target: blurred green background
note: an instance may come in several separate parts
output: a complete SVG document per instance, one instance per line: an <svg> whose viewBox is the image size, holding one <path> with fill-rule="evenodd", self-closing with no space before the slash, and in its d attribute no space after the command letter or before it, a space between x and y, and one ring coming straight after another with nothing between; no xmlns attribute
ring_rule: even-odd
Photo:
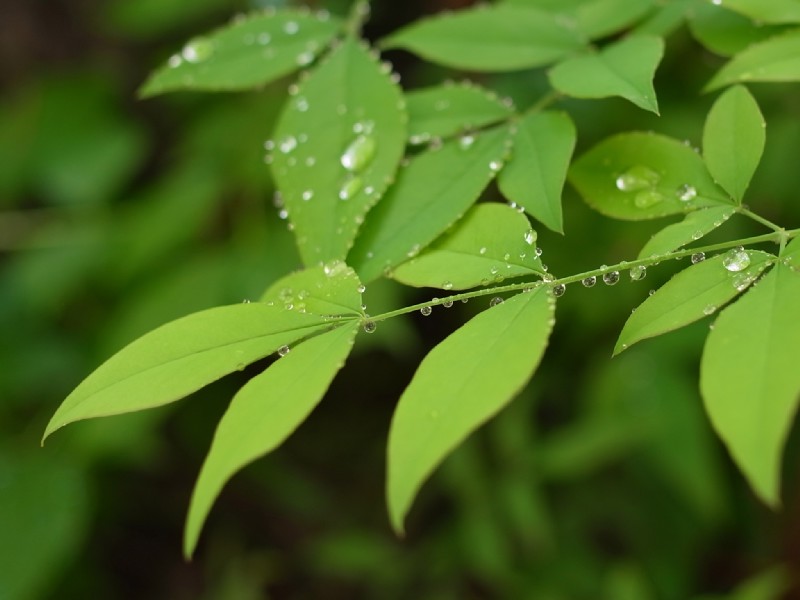
<svg viewBox="0 0 800 600"><path fill-rule="evenodd" d="M221 25L238 12L284 3L254 0L4 0L0 9L0 513L0 600L51 598L197 598L226 600L274 598L720 600L800 599L800 433L793 431L785 458L784 510L771 513L755 499L710 428L697 391L698 361L709 320L642 344L611 361L613 343L628 313L682 264L659 266L642 282L588 290L571 287L560 303L555 334L535 380L512 405L453 455L426 486L411 513L406 540L396 539L390 531L383 500L384 446L393 406L426 351L484 305L477 301L432 315L382 323L376 334L361 340L318 410L280 450L234 477L214 507L193 563L184 562L179 548L190 492L218 419L235 390L264 364L230 376L179 403L149 412L76 424L38 446L45 423L66 394L101 361L135 337L168 320L207 307L254 298L274 279L300 266L291 236L272 206L273 189L262 151L285 97L286 80L251 93L210 95L183 93L140 102L135 91L148 73L192 36ZM683 26L668 37L667 55L655 79L663 117L654 117L620 100L562 102L578 124L579 153L617 130L651 129L699 144L703 120L713 98L698 91L723 60L698 46ZM788 227L799 224L800 86L761 85L753 87L768 122L767 151L749 193L751 208ZM632 257L661 223L616 223L594 214L569 189L565 192L566 237L540 231L539 242L550 270L563 275ZM452 0L376 1L366 35L373 40L424 14L468 4ZM477 78L525 108L545 92L541 71ZM400 52L388 54L409 89L463 76L421 63ZM407 289L385 282L372 285L365 295L370 313L426 299L436 292ZM730 220L717 235L727 237L752 233L750 225ZM309 3L343 15L346 0Z"/></svg>

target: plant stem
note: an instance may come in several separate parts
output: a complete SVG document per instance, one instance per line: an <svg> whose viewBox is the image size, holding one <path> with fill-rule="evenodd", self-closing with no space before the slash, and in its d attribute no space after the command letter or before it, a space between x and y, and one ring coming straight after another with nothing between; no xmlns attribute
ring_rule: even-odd
<svg viewBox="0 0 800 600"><path fill-rule="evenodd" d="M451 295L420 303L367 318L375 322L414 312L426 307L433 307L448 302L452 302L522 290L528 290L536 287L575 283L592 276L601 276L613 271L628 270L637 266L649 267L666 260L683 258L701 252L711 252L719 250L725 250L739 246L768 242L774 242L780 244L785 244L787 240L800 235L800 229L788 230L781 230L775 232L716 244L679 250L654 257L629 261L623 261L611 266L605 266L570 276L546 282L542 280L528 281L483 289Z"/></svg>
<svg viewBox="0 0 800 600"><path fill-rule="evenodd" d="M369 0L356 0L352 5L344 27L345 33L348 37L358 37L360 34L362 26L367 19L370 13L370 7Z"/></svg>
<svg viewBox="0 0 800 600"><path fill-rule="evenodd" d="M740 206L737 210L739 213L777 232L781 232L785 230L776 224L770 221L751 211L743 206Z"/></svg>

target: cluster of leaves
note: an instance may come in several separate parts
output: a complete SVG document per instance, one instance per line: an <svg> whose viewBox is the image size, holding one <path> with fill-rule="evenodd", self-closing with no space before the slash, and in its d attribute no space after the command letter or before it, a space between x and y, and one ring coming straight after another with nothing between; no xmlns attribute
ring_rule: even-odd
<svg viewBox="0 0 800 600"><path fill-rule="evenodd" d="M305 11L269 11L236 18L229 26L189 42L142 87L145 96L178 90L235 90L253 88L310 65L291 89L265 157L280 192L277 208L292 230L305 268L272 284L258 301L206 310L164 325L121 350L79 385L54 414L44 435L77 420L140 410L169 403L275 352L281 357L238 391L220 422L191 499L184 550L191 555L206 516L221 488L237 470L281 444L314 409L347 357L359 331L371 332L387 318L481 296L495 296L490 309L477 315L429 352L397 404L388 440L387 498L392 524L398 532L418 490L442 460L472 432L504 407L534 375L555 321L556 302L569 284L617 283L622 269L638 280L648 267L669 258L692 256L691 264L645 301L626 322L615 351L721 311L705 344L700 386L713 424L757 493L769 503L778 503L780 455L800 391L800 378L791 363L800 347L800 330L793 309L800 297L800 244L790 232L751 212L742 202L765 145L764 122L755 99L741 82L800 80L798 13L794 2L728 2L725 8L693 0L658 5L650 0L511 0L420 20L380 41L383 49L405 49L439 65L475 72L500 72L547 67L552 92L523 112L476 83L447 83L419 90L402 91L391 68L358 35L367 7L358 2L347 19ZM612 136L573 161L576 129L568 113L548 108L561 97L592 98L619 96L648 111L659 112L652 79L664 52L663 37L685 19L700 42L731 59L706 86L711 90L734 84L716 100L705 123L702 154L682 141L654 133L632 132ZM532 219L555 232L563 232L562 189L567 178L591 207L613 218L637 220L686 215L653 236L635 260L556 279L542 263ZM362 296L368 284L384 276L410 286L440 288L445 297L380 315L367 316ZM735 215L757 221L772 231L761 236L686 249ZM494 179L508 203L477 202ZM739 247L764 242L777 243L778 254Z"/></svg>

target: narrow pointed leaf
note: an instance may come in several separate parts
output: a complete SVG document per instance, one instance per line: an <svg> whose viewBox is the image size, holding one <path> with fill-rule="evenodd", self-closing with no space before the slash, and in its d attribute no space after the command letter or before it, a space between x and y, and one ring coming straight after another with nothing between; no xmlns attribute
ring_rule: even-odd
<svg viewBox="0 0 800 600"><path fill-rule="evenodd" d="M576 140L575 126L565 112L548 111L526 115L518 124L514 139L514 150L511 158L498 177L499 188L506 198L525 208L526 212L552 230L563 233L563 220L561 199L563 188Z"/></svg>
<svg viewBox="0 0 800 600"><path fill-rule="evenodd" d="M239 90L260 86L289 74L312 62L319 52L323 51L340 29L341 21L324 13L312 14L306 12L288 11L254 13L208 35L192 39L162 67L154 73L142 87L141 94L146 97L177 90Z"/></svg>
<svg viewBox="0 0 800 600"><path fill-rule="evenodd" d="M461 290L497 282L507 278L540 275L544 273L541 262L536 253L536 233L532 230L526 217L507 205L495 203L482 203L471 208L452 230L440 238L415 258L398 266L394 271L393 278L405 284L420 287L435 287L450 290Z"/></svg>
<svg viewBox="0 0 800 600"><path fill-rule="evenodd" d="M346 256L365 214L381 196L393 178L405 147L407 119L401 92L366 48L350 40L345 42L314 70L308 79L300 85L284 109L275 132L272 170L294 230L303 263L312 266Z"/></svg>
<svg viewBox="0 0 800 600"><path fill-rule="evenodd" d="M800 80L800 30L796 29L781 35L777 35L762 42L754 44L735 56L719 70L704 89L710 91L733 83L758 81L763 82L783 82Z"/></svg>
<svg viewBox="0 0 800 600"><path fill-rule="evenodd" d="M631 220L649 219L687 212L703 207L733 204L727 194L714 183L701 157L684 143L665 136L649 133L633 132L613 136L599 143L576 160L569 171L569 180L589 205L599 212L615 218ZM689 189L691 198L685 201Z"/></svg>
<svg viewBox="0 0 800 600"><path fill-rule="evenodd" d="M764 252L748 250L749 266L738 272L731 272L724 267L725 254L720 254L697 264L692 265L677 274L638 307L631 315L625 324L614 349L614 354L618 354L635 343L677 329L714 313L746 289L759 276L775 257Z"/></svg>
<svg viewBox="0 0 800 600"><path fill-rule="evenodd" d="M735 211L734 207L720 206L706 208L691 212L681 221L668 226L652 236L639 253L639 259L665 254L698 240L727 221Z"/></svg>
<svg viewBox="0 0 800 600"><path fill-rule="evenodd" d="M240 469L279 446L306 418L320 401L348 355L359 327L358 323L350 323L301 343L284 356L276 361L261 374L253 378L235 395L217 427L214 439L195 486L187 519L184 541L184 553L188 558L193 553L202 526L215 500L225 484Z"/></svg>
<svg viewBox="0 0 800 600"><path fill-rule="evenodd" d="M261 302L274 304L290 310L323 316L360 316L362 299L359 289L361 284L354 270L340 261L332 261L324 265L310 268L289 274L272 284L262 297Z"/></svg>
<svg viewBox="0 0 800 600"><path fill-rule="evenodd" d="M694 7L688 24L694 38L711 51L722 56L732 56L741 52L754 43L760 42L785 30L783 26L768 26L761 23L756 24L746 17L723 6L710 3L700 3Z"/></svg>
<svg viewBox="0 0 800 600"><path fill-rule="evenodd" d="M447 137L473 129L482 127L505 119L513 115L513 110L499 99L496 94L470 82L464 82L457 84L451 83L407 92L406 96L409 119L409 140L413 143L423 143L438 137Z"/></svg>
<svg viewBox="0 0 800 600"><path fill-rule="evenodd" d="M327 328L329 324L320 317L260 303L244 303L237 305L218 307L192 314L161 326L128 345L109 359L84 380L64 401L48 423L44 437L63 426L81 419L119 414L159 406L179 399L226 375L270 354L283 345L290 344Z"/></svg>
<svg viewBox="0 0 800 600"><path fill-rule="evenodd" d="M414 23L389 36L383 42L384 48L401 48L411 51L425 59L445 66L476 71L512 71L549 64L569 55L582 48L585 42L581 34L563 23L553 14L535 8L495 5L444 13ZM481 39L480 49L476 52L475 39Z"/></svg>
<svg viewBox="0 0 800 600"><path fill-rule="evenodd" d="M744 86L734 86L721 95L713 105L706 119L703 136L703 156L710 173L715 179L737 202L741 202L748 185L760 161L765 143L765 122L756 101Z"/></svg>
<svg viewBox="0 0 800 600"><path fill-rule="evenodd" d="M786 23L800 23L800 2L797 0L725 0L725 7L731 10L739 12L754 21L761 23L779 24Z"/></svg>
<svg viewBox="0 0 800 600"><path fill-rule="evenodd" d="M573 58L562 62L549 71L549 79L554 88L564 94L579 98L601 98L613 96L623 97L641 108L658 114L658 106L653 84L656 69L663 56L664 44L660 37L638 34L629 36L605 47L599 53Z"/></svg>
<svg viewBox="0 0 800 600"><path fill-rule="evenodd" d="M520 294L478 315L439 344L424 359L397 405L390 429L388 447L387 501L392 524L396 531L402 531L404 518L421 486L443 459L471 433L505 406L526 384L533 374L544 352L552 326L555 303L547 288L539 287L532 292Z"/></svg>
<svg viewBox="0 0 800 600"><path fill-rule="evenodd" d="M797 358L800 353L800 321L797 317L798 299L800 295L800 274L779 263L741 299L723 311L707 339L701 363L700 385L706 408L713 425L758 496L773 507L780 503L780 472L781 456L786 437L795 415L800 388L800 371L797 367Z"/></svg>
<svg viewBox="0 0 800 600"><path fill-rule="evenodd" d="M396 182L378 205L370 212L348 261L357 271L362 281L368 282L417 254L460 218L479 196L501 167L507 153L508 130L501 127L474 136L467 145L463 140L453 140L444 144L441 148L425 152L412 159L407 167L401 169Z"/></svg>

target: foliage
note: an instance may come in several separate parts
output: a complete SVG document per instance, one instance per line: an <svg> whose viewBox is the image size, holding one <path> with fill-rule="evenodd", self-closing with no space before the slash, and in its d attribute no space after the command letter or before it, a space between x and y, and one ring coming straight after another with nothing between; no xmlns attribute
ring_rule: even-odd
<svg viewBox="0 0 800 600"><path fill-rule="evenodd" d="M16 289L42 288L40 314L53 313L93 276L113 288L161 270L161 280L129 303L129 313L96 352L122 347L71 392L45 428L45 437L71 422L168 405L191 394L231 395L195 484L184 532L184 553L191 557L220 491L234 475L268 452L280 469L280 446L326 405L320 401L355 360L365 372L360 353L372 347L405 359L416 342L410 322L430 326L433 310L453 326L428 351L393 409L386 456L386 498L391 526L402 535L414 501L432 475L459 498L464 526L459 530L480 578L501 593L549 598L594 597L596 583L607 598L683 598L708 590L664 573L665 565L690 560L697 539L643 476L646 503L662 515L671 537L639 564L618 560L607 573L564 584L556 569L596 569L588 551L572 539L572 564L557 566L552 513L578 523L604 511L576 493L559 509L547 507L542 480L567 487L640 450L692 516L711 522L730 509L713 449L680 363L702 345L700 328L639 347L637 343L712 318L700 361L700 389L707 418L756 495L774 510L781 506L781 465L800 393L795 363L800 347L796 308L800 294L800 230L777 225L798 216L760 174L780 162L769 148L796 149L790 126L771 88L750 83L799 81L795 3L731 1L723 7L695 0L658 3L647 0L508 0L426 17L373 37L368 5L357 1L346 16L294 8L255 10L206 35L193 37L143 84L145 98L176 91L262 90L218 103L190 95L156 100L149 110L197 113L195 132L182 142L186 164L177 164L136 201L110 212L102 204L133 170L146 142L135 135L102 137L115 116L106 116L87 146L106 162L100 187L75 230L41 229L41 245L69 238L70 253L35 257L18 270ZM704 89L725 89L707 105L694 94L689 104L704 118L681 124L678 91L662 90L655 78L689 36L722 58ZM574 387L588 381L579 419L539 438L526 399L552 388L557 373ZM233 171L252 202L231 226L231 239L204 251L197 231L214 221L214 200L224 195ZM353 533L315 551L355 572L379 557L392 563L389 547ZM777 597L790 584L780 566L739 584L729 597ZM595 363L593 345L569 328L601 328L600 322L621 328L611 363ZM433 64L422 86L403 88L386 55L408 58L400 49ZM83 472L72 465L57 478L42 467L42 478L86 512L87 500L75 491ZM113 452L117 420L99 420L97 450L74 441L69 451L94 457ZM90 188L62 166L61 181L43 191L70 205ZM515 544L543 554L534 572L512 575ZM54 516L65 541L40 559L54 564L79 534L64 525ZM306 515L319 513L310 482L300 477L291 498L304 497ZM573 188L597 214L638 224L615 230L570 199ZM577 309L572 298L597 285L622 300L593 299ZM492 487L477 443L489 444L499 466ZM274 182L277 219L262 213L259 201ZM130 425L131 446L146 446L154 430L145 420L140 433ZM375 395L394 370L385 364L368 380ZM647 296L634 284L649 276L664 282ZM620 508L631 502L625 493L599 483L594 493L620 494ZM20 189L26 184L13 173L0 179L5 189ZM503 507L501 516L486 513L489 494ZM512 543L501 538L497 520L515 532ZM441 81L455 71L469 74L473 81ZM630 547L648 546L632 526ZM177 256L173 270L158 264L166 254ZM623 117L600 125L610 106ZM554 356L567 367L538 369ZM254 152L263 141L267 171ZM623 326L620 305L635 309ZM48 172L42 158L30 171ZM496 417L480 438L472 434ZM702 151L683 138L702 139Z"/></svg>

